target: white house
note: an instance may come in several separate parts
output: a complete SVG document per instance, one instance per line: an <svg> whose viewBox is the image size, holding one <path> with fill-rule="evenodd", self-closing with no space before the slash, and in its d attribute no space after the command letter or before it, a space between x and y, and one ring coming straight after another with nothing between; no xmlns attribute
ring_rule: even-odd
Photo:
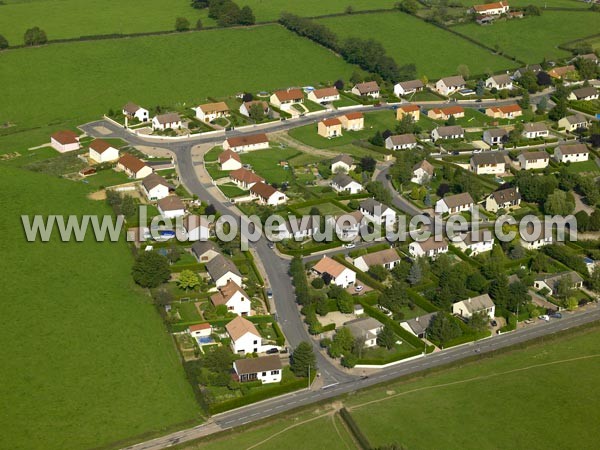
<svg viewBox="0 0 600 450"><path fill-rule="evenodd" d="M186 234L187 240L190 241L208 240L210 236L210 226L208 220L198 215L191 214L184 217L183 222L183 228Z"/></svg>
<svg viewBox="0 0 600 450"><path fill-rule="evenodd" d="M125 172L129 177L137 179L144 178L151 174L153 170L150 166L146 165L143 161L136 157L130 154L125 154L120 157L117 163L117 169Z"/></svg>
<svg viewBox="0 0 600 450"><path fill-rule="evenodd" d="M424 90L424 83L420 80L408 80L410 81L399 82L394 85L394 94L398 97L409 95Z"/></svg>
<svg viewBox="0 0 600 450"><path fill-rule="evenodd" d="M307 98L315 103L324 104L339 100L340 96L338 90L334 87L329 87L325 88L312 90L308 95Z"/></svg>
<svg viewBox="0 0 600 450"><path fill-rule="evenodd" d="M136 119L141 122L145 122L149 120L149 111L146 109L138 105L131 102L128 102L123 108L122 112L124 116Z"/></svg>
<svg viewBox="0 0 600 450"><path fill-rule="evenodd" d="M598 100L599 96L598 92L594 86L588 86L573 90L568 97L569 100L576 100L587 101Z"/></svg>
<svg viewBox="0 0 600 450"><path fill-rule="evenodd" d="M431 134L433 140L436 141L440 139L444 140L451 139L464 139L464 129L460 126L455 125L453 126L444 126L438 127L433 130Z"/></svg>
<svg viewBox="0 0 600 450"><path fill-rule="evenodd" d="M411 179L411 182L421 185L425 184L431 180L434 174L434 169L433 165L426 160L422 160L413 167L413 175Z"/></svg>
<svg viewBox="0 0 600 450"><path fill-rule="evenodd" d="M367 272L372 266L382 266L388 270L392 270L396 265L400 263L400 257L394 248L390 248L360 256L353 260L353 265L363 272Z"/></svg>
<svg viewBox="0 0 600 450"><path fill-rule="evenodd" d="M371 198L367 198L359 203L359 211L372 221L380 225L393 225L396 221L396 212L391 208Z"/></svg>
<svg viewBox="0 0 600 450"><path fill-rule="evenodd" d="M255 105L259 105L262 107L264 115L268 115L270 111L269 105L266 101L254 100L253 101L245 102L240 106L239 112L243 115L247 117L250 117L250 113L253 106Z"/></svg>
<svg viewBox="0 0 600 450"><path fill-rule="evenodd" d="M169 196L159 199L157 203L157 207L159 212L163 217L168 218L174 218L184 216L186 211L185 206L181 199L176 195L169 195Z"/></svg>
<svg viewBox="0 0 600 450"><path fill-rule="evenodd" d="M89 145L89 155L90 159L98 163L102 163L115 161L119 159L119 150L111 145L105 141L101 139L96 139Z"/></svg>
<svg viewBox="0 0 600 450"><path fill-rule="evenodd" d="M558 288L560 281L564 278L569 280L573 288L578 289L583 286L583 278L577 273L573 271L564 271L556 274L546 275L536 279L534 282L534 288L538 290L546 289L553 295L558 295Z"/></svg>
<svg viewBox="0 0 600 450"><path fill-rule="evenodd" d="M443 214L447 213L451 214L469 211L473 208L474 202L471 196L468 192L452 195L443 198L437 201L435 207L435 212L438 214Z"/></svg>
<svg viewBox="0 0 600 450"><path fill-rule="evenodd" d="M520 166L521 170L529 170L542 169L546 168L549 164L549 160L550 156L546 151L535 151L533 152L524 152L519 155L518 159Z"/></svg>
<svg viewBox="0 0 600 450"><path fill-rule="evenodd" d="M331 278L331 282L336 285L346 288L350 285L355 283L356 279L356 273L343 265L327 256L323 256L313 267L312 269L317 275L322 276L327 273Z"/></svg>
<svg viewBox="0 0 600 450"><path fill-rule="evenodd" d="M237 153L256 150L265 149L269 147L269 143L267 135L263 133L258 133L260 134L237 136L239 137L232 137L225 140L223 144L223 149L227 150L229 149Z"/></svg>
<svg viewBox="0 0 600 450"><path fill-rule="evenodd" d="M263 351L262 338L260 334L252 322L238 315L225 326L227 332L231 340L231 347L234 354L243 354L260 353Z"/></svg>
<svg viewBox="0 0 600 450"><path fill-rule="evenodd" d="M329 219L335 223L335 230L337 235L341 238L350 240L357 237L363 223L364 215L359 211L353 211L355 212L343 214L334 218Z"/></svg>
<svg viewBox="0 0 600 450"><path fill-rule="evenodd" d="M559 162L565 163L570 162L578 162L587 161L589 157L589 151L585 144L578 143L576 144L562 144L555 148L554 155L555 160Z"/></svg>
<svg viewBox="0 0 600 450"><path fill-rule="evenodd" d="M543 222L540 228L540 232L535 234L533 232L533 228L528 228L526 233L520 233L520 240L521 244L525 249L530 250L535 250L547 245L551 244L553 240L552 234L549 229L547 234L544 223Z"/></svg>
<svg viewBox="0 0 600 450"><path fill-rule="evenodd" d="M470 255L473 256L492 250L494 242L493 236L489 230L480 230L476 232L472 230L459 236L459 240L453 242L458 248L465 252L470 251Z"/></svg>
<svg viewBox="0 0 600 450"><path fill-rule="evenodd" d="M217 118L226 117L230 116L230 111L228 105L224 102L217 102L215 103L211 103L200 105L196 108L192 108L196 114L196 118L203 122L211 122Z"/></svg>
<svg viewBox="0 0 600 450"><path fill-rule="evenodd" d="M478 175L491 174L503 174L506 170L506 166L504 154L497 152L486 152L484 153L473 154L470 160L470 170Z"/></svg>
<svg viewBox="0 0 600 450"><path fill-rule="evenodd" d="M507 14L510 9L508 2L502 1L498 2L489 3L485 4L475 5L472 8L473 13L482 16L498 16L502 14Z"/></svg>
<svg viewBox="0 0 600 450"><path fill-rule="evenodd" d="M354 194L360 193L363 189L362 185L347 175L342 173L340 173L334 177L331 184L333 190L337 192L337 193Z"/></svg>
<svg viewBox="0 0 600 450"><path fill-rule="evenodd" d="M271 104L280 109L285 111L290 109L293 104L303 103L304 97L303 93L301 89L295 89L291 88L291 89L275 91L271 96L270 99Z"/></svg>
<svg viewBox="0 0 600 450"><path fill-rule="evenodd" d="M380 89L378 83L374 81L367 82L359 83L352 88L351 92L356 95L361 96L369 96L376 99L380 97Z"/></svg>
<svg viewBox="0 0 600 450"><path fill-rule="evenodd" d="M419 338L426 338L427 329L432 318L438 313L432 312L400 323L400 326L415 336Z"/></svg>
<svg viewBox="0 0 600 450"><path fill-rule="evenodd" d="M259 203L271 206L275 206L287 203L288 198L285 194L279 191L270 185L263 182L260 182L253 185L250 189L250 194L252 198L258 199Z"/></svg>
<svg viewBox="0 0 600 450"><path fill-rule="evenodd" d="M319 228L320 222L318 217L308 216L304 216L300 218L296 218L295 216L290 216L287 222L280 227L277 231L278 237L282 239L293 239L297 241L301 241L312 236Z"/></svg>
<svg viewBox="0 0 600 450"><path fill-rule="evenodd" d="M80 149L79 136L75 132L68 130L63 130L56 132L51 135L51 146L56 150L61 153L63 153L78 150Z"/></svg>
<svg viewBox="0 0 600 450"><path fill-rule="evenodd" d="M383 324L377 320L371 317L365 317L363 318L355 319L344 324L344 327L349 329L354 338L364 340L364 347L369 348L373 347L377 345L377 337L383 328Z"/></svg>
<svg viewBox="0 0 600 450"><path fill-rule="evenodd" d="M154 130L179 129L182 127L182 122L179 114L175 113L168 113L153 117L152 122L152 127Z"/></svg>
<svg viewBox="0 0 600 450"><path fill-rule="evenodd" d="M261 381L262 384L275 383L279 383L282 378L282 365L278 355L267 355L256 358L251 358L239 359L233 362L233 367L237 378L240 383L257 381Z"/></svg>
<svg viewBox="0 0 600 450"><path fill-rule="evenodd" d="M452 313L467 319L471 318L476 313L480 313L484 312L490 319L494 319L495 315L495 305L487 293L479 296L457 302L452 305Z"/></svg>
<svg viewBox="0 0 600 450"><path fill-rule="evenodd" d="M216 257L220 255L218 246L214 242L207 240L200 240L191 245L191 253L196 259L199 263L207 263Z"/></svg>
<svg viewBox="0 0 600 450"><path fill-rule="evenodd" d="M385 142L385 148L392 150L403 150L416 148L417 144L417 140L413 134L403 134L401 135L396 135L388 136Z"/></svg>
<svg viewBox="0 0 600 450"><path fill-rule="evenodd" d="M169 196L170 191L174 189L172 185L167 182L164 178L156 173L152 173L146 177L142 181L142 188L146 196L150 201L159 200Z"/></svg>
<svg viewBox="0 0 600 450"><path fill-rule="evenodd" d="M493 129L484 130L483 135L483 141L491 146L495 145L499 145L503 144L508 137L508 131L501 128Z"/></svg>
<svg viewBox="0 0 600 450"><path fill-rule="evenodd" d="M462 76L453 76L449 77L443 78L436 82L436 89L441 95L447 96L458 91L466 88L466 82Z"/></svg>
<svg viewBox="0 0 600 450"><path fill-rule="evenodd" d="M558 122L558 127L566 130L564 131L573 132L582 129L588 129L589 123L585 116L578 114L562 117Z"/></svg>
<svg viewBox="0 0 600 450"><path fill-rule="evenodd" d="M486 210L492 212L496 212L500 209L508 209L519 206L521 201L521 195L516 187L510 187L508 188L500 189L492 193L486 198L485 207Z"/></svg>
<svg viewBox="0 0 600 450"><path fill-rule="evenodd" d="M211 259L206 264L206 269L209 275L215 284L217 288L223 287L231 280L239 286L242 286L242 277L239 271L233 262L222 255L220 254Z"/></svg>
<svg viewBox="0 0 600 450"><path fill-rule="evenodd" d="M342 124L342 128L351 131L359 131L364 129L364 117L363 113L358 111L353 111L339 117L338 118Z"/></svg>
<svg viewBox="0 0 600 450"><path fill-rule="evenodd" d="M436 240L434 236L430 236L427 240L423 241L415 241L409 244L409 253L413 258L426 257L435 258L440 254L448 252L448 242L444 239L440 240Z"/></svg>
<svg viewBox="0 0 600 450"><path fill-rule="evenodd" d="M523 136L530 139L534 138L543 137L549 137L549 130L546 124L541 122L535 122L533 123L525 123L523 131Z"/></svg>
<svg viewBox="0 0 600 450"><path fill-rule="evenodd" d="M350 156L346 154L340 154L333 159L331 163L331 171L333 174L343 172L347 173L355 169L354 159Z"/></svg>
<svg viewBox="0 0 600 450"><path fill-rule="evenodd" d="M229 177L238 187L248 190L257 183L261 183L265 181L262 177L251 171L243 168L239 168L230 172Z"/></svg>
<svg viewBox="0 0 600 450"><path fill-rule="evenodd" d="M239 316L248 316L252 314L251 303L250 298L244 290L233 281L228 281L225 285L221 287L217 293L213 294L210 298L212 304L216 307L224 304L227 308L227 311L235 314Z"/></svg>
<svg viewBox="0 0 600 450"><path fill-rule="evenodd" d="M508 89L513 89L513 82L511 78L508 74L503 74L499 75L495 75L491 76L485 80L485 84L486 88L491 89L496 88L497 90Z"/></svg>
<svg viewBox="0 0 600 450"><path fill-rule="evenodd" d="M212 326L208 323L202 323L200 324L190 325L187 331L193 338L208 337L212 334Z"/></svg>
<svg viewBox="0 0 600 450"><path fill-rule="evenodd" d="M230 171L240 169L242 168L242 164L240 156L235 152L229 149L219 154L218 160L222 171Z"/></svg>

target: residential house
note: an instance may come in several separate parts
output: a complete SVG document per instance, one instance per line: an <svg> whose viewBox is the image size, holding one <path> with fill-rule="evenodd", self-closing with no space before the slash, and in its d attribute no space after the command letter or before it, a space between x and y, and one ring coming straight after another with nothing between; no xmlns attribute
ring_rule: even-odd
<svg viewBox="0 0 600 450"><path fill-rule="evenodd" d="M441 126L434 129L431 134L433 140L435 141L439 140L458 139L464 139L465 134L464 133L464 129L460 126L455 125L453 126Z"/></svg>
<svg viewBox="0 0 600 450"><path fill-rule="evenodd" d="M523 68L517 69L513 75L513 79L517 80L518 79L525 73L530 71L537 75L537 73L541 72L543 70L540 64L534 64L534 65L530 65Z"/></svg>
<svg viewBox="0 0 600 450"><path fill-rule="evenodd" d="M337 118L329 118L321 120L318 124L318 134L323 137L327 138L331 138L338 137L342 136L342 122Z"/></svg>
<svg viewBox="0 0 600 450"><path fill-rule="evenodd" d="M575 66L571 65L567 65L569 66L555 67L548 71L548 75L553 78L560 79L567 78L574 74L576 70Z"/></svg>
<svg viewBox="0 0 600 450"><path fill-rule="evenodd" d="M511 119L522 116L523 113L521 107L517 104L511 104L513 105L508 105L493 107L488 107L485 112L487 116L494 118L503 119Z"/></svg>
<svg viewBox="0 0 600 450"><path fill-rule="evenodd" d="M594 53L587 53L589 54L576 55L578 56L574 59L581 59L588 60L596 64L600 64L600 60L598 56Z"/></svg>
<svg viewBox="0 0 600 450"><path fill-rule="evenodd" d="M351 92L356 95L361 96L369 96L376 99L380 97L380 89L378 84L374 81L367 82L359 83L352 88Z"/></svg>
<svg viewBox="0 0 600 450"><path fill-rule="evenodd" d="M153 117L152 122L152 127L154 130L179 129L182 127L182 122L179 114L175 113L168 113Z"/></svg>
<svg viewBox="0 0 600 450"><path fill-rule="evenodd" d="M563 278L569 280L572 288L578 289L583 287L583 279L576 271L564 271L559 273L546 275L538 278L534 281L534 288L538 290L546 289L553 295L557 295L559 284Z"/></svg>
<svg viewBox="0 0 600 450"><path fill-rule="evenodd" d="M130 154L125 154L120 157L117 163L117 169L123 171L131 178L139 179L144 178L151 174L153 170L150 166L146 165L143 161L136 157Z"/></svg>
<svg viewBox="0 0 600 450"><path fill-rule="evenodd" d="M549 160L550 156L546 151L535 151L533 152L523 152L519 155L518 159L520 166L521 170L529 170L542 169L546 168L549 164Z"/></svg>
<svg viewBox="0 0 600 450"><path fill-rule="evenodd" d="M354 284L356 280L356 273L340 263L327 256L323 256L313 267L312 269L317 275L322 276L327 273L331 279L331 283L346 288L350 285Z"/></svg>
<svg viewBox="0 0 600 450"><path fill-rule="evenodd" d="M533 227L528 227L525 234L521 234L520 239L521 244L525 249L530 250L535 250L540 248L543 246L551 244L553 240L551 230L546 230L543 222L539 232L534 234L534 230Z"/></svg>
<svg viewBox="0 0 600 450"><path fill-rule="evenodd" d="M56 150L61 153L63 153L78 150L80 149L79 136L75 132L68 130L63 130L56 132L51 135L51 146Z"/></svg>
<svg viewBox="0 0 600 450"><path fill-rule="evenodd" d="M503 74L499 75L495 75L491 76L485 80L485 84L486 88L490 89L494 89L501 90L506 89L510 90L513 89L513 82L508 74Z"/></svg>
<svg viewBox="0 0 600 450"><path fill-rule="evenodd" d="M394 94L398 97L409 95L424 90L424 83L420 80L408 80L410 81L399 82L394 85Z"/></svg>
<svg viewBox="0 0 600 450"><path fill-rule="evenodd" d="M320 217L308 216L304 216L300 218L296 218L295 216L290 216L288 220L278 231L278 237L281 239L293 239L297 241L301 241L310 237L319 229L320 223Z"/></svg>
<svg viewBox="0 0 600 450"><path fill-rule="evenodd" d="M400 150L411 149L416 148L417 144L417 140L413 134L404 134L400 135L393 135L388 137L385 141L385 148L392 150Z"/></svg>
<svg viewBox="0 0 600 450"><path fill-rule="evenodd" d="M448 252L448 243L445 239L437 240L433 235L427 239L423 241L414 241L409 244L409 254L414 258L425 257L436 258L440 254Z"/></svg>
<svg viewBox="0 0 600 450"><path fill-rule="evenodd" d="M258 133L260 134L237 136L238 137L231 137L225 140L222 146L225 151L229 149L237 153L256 150L265 149L269 147L269 143L267 135L263 133Z"/></svg>
<svg viewBox="0 0 600 450"><path fill-rule="evenodd" d="M357 237L363 224L364 215L359 211L354 211L354 212L341 215L332 219L335 223L335 229L337 236L342 239L346 239L350 240Z"/></svg>
<svg viewBox="0 0 600 450"><path fill-rule="evenodd" d="M571 100L578 100L587 101L596 100L599 98L599 94L595 87L591 86L586 86L588 87L584 87L577 89L575 89L569 94L568 99Z"/></svg>
<svg viewBox="0 0 600 450"><path fill-rule="evenodd" d="M260 334L253 323L241 316L237 316L224 326L231 340L231 347L234 354L244 354L259 353L263 352L262 338Z"/></svg>
<svg viewBox="0 0 600 450"><path fill-rule="evenodd" d="M208 241L210 234L210 224L206 218L193 214L191 214L184 217L182 224L186 234L186 240L192 242L201 240L204 241Z"/></svg>
<svg viewBox="0 0 600 450"><path fill-rule="evenodd" d="M369 317L365 317L363 318L359 318L345 323L344 327L348 328L355 339L359 339L364 342L364 347L368 349L377 345L377 337L383 328L383 324L376 319Z"/></svg>
<svg viewBox="0 0 600 450"><path fill-rule="evenodd" d="M583 256L582 258L590 275L592 274L600 262L600 261L595 260L586 256Z"/></svg>
<svg viewBox="0 0 600 450"><path fill-rule="evenodd" d="M426 338L427 333L427 329L430 323L433 318L438 313L433 312L420 316L416 317L400 323L401 327L415 336L421 339Z"/></svg>
<svg viewBox="0 0 600 450"><path fill-rule="evenodd" d="M221 171L230 171L240 169L243 167L239 154L235 152L230 149L227 149L220 153L218 159L220 165Z"/></svg>
<svg viewBox="0 0 600 450"><path fill-rule="evenodd" d="M508 2L502 1L498 2L476 5L472 6L472 11L476 14L486 16L497 16L503 14L507 14L510 9Z"/></svg>
<svg viewBox="0 0 600 450"><path fill-rule="evenodd" d="M262 177L251 171L243 168L234 170L229 173L229 178L239 187L243 189L248 190L257 183L261 183L265 181Z"/></svg>
<svg viewBox="0 0 600 450"><path fill-rule="evenodd" d="M98 163L102 163L115 161L119 159L119 150L111 145L107 142L101 139L96 139L89 145L89 155L90 159Z"/></svg>
<svg viewBox="0 0 600 450"><path fill-rule="evenodd" d="M483 135L483 141L491 146L497 145L501 145L507 141L508 137L508 131L504 129L500 128L490 129L484 130Z"/></svg>
<svg viewBox="0 0 600 450"><path fill-rule="evenodd" d="M401 104L396 110L396 119L401 120L406 115L412 115L414 122L420 121L420 106L413 104Z"/></svg>
<svg viewBox="0 0 600 450"><path fill-rule="evenodd" d="M391 208L371 198L367 198L359 203L359 211L370 220L380 225L391 225L396 222L396 212Z"/></svg>
<svg viewBox="0 0 600 450"><path fill-rule="evenodd" d="M519 206L521 201L521 195L519 192L517 187L509 187L505 188L502 188L492 193L486 198L485 207L486 210L494 213L501 209L508 209Z"/></svg>
<svg viewBox="0 0 600 450"><path fill-rule="evenodd" d="M565 163L570 162L578 162L587 161L589 157L589 151L586 145L581 143L574 144L561 144L555 148L554 153L554 157L557 162Z"/></svg>
<svg viewBox="0 0 600 450"><path fill-rule="evenodd" d="M450 107L438 108L433 108L428 111L428 117L435 120L447 120L451 117L457 118L463 118L465 114L464 108L460 106L448 106Z"/></svg>
<svg viewBox="0 0 600 450"><path fill-rule="evenodd" d="M211 122L217 118L228 117L230 114L230 110L228 105L224 102L217 102L215 103L209 103L201 105L195 108L193 108L196 114L196 118L203 122Z"/></svg>
<svg viewBox="0 0 600 450"><path fill-rule="evenodd" d="M225 286L228 282L232 281L239 286L242 286L242 277L239 271L233 262L222 255L218 254L206 262L206 270L218 289L219 288Z"/></svg>
<svg viewBox="0 0 600 450"><path fill-rule="evenodd" d="M451 214L463 212L467 211L471 211L474 206L474 202L472 196L467 192L463 193L447 196L437 201L435 207L435 212L438 214L444 214L446 213Z"/></svg>
<svg viewBox="0 0 600 450"><path fill-rule="evenodd" d="M351 131L359 131L364 129L364 115L360 112L351 112L339 117L340 122L341 121L343 129Z"/></svg>
<svg viewBox="0 0 600 450"><path fill-rule="evenodd" d="M148 200L152 201L159 200L168 196L173 189L174 191L174 187L169 183L163 177L156 173L152 173L143 179L141 184L144 192Z"/></svg>
<svg viewBox="0 0 600 450"><path fill-rule="evenodd" d="M494 241L492 234L489 230L479 230L476 232L473 230L465 233L459 237L460 240L453 242L458 248L464 252L468 251L471 256L475 256L481 253L491 251L493 247Z"/></svg>
<svg viewBox="0 0 600 450"><path fill-rule="evenodd" d="M353 260L353 265L363 272L367 272L372 266L382 266L388 270L392 270L398 263L399 265L401 259L395 249L390 248L360 256Z"/></svg>
<svg viewBox="0 0 600 450"><path fill-rule="evenodd" d="M187 331L192 337L196 339L204 337L209 337L212 333L212 327L210 323L202 323L200 324L190 325Z"/></svg>
<svg viewBox="0 0 600 450"><path fill-rule="evenodd" d="M494 319L495 315L495 304L487 293L482 295L457 302L452 305L452 313L466 319L470 319L475 313L485 313L490 319Z"/></svg>
<svg viewBox="0 0 600 450"><path fill-rule="evenodd" d="M252 314L251 301L248 295L239 285L232 281L228 281L224 286L220 287L217 293L213 294L210 298L212 304L216 307L222 305L226 305L227 311L235 314L239 316L248 316Z"/></svg>
<svg viewBox="0 0 600 450"><path fill-rule="evenodd" d="M261 381L262 384L275 383L279 383L282 378L282 365L278 355L268 355L256 358L248 358L235 360L233 363L233 368L236 374L237 380L242 383L247 382Z"/></svg>
<svg viewBox="0 0 600 450"><path fill-rule="evenodd" d="M436 89L441 95L447 96L451 94L466 88L466 82L462 76L452 76L438 80L436 84Z"/></svg>
<svg viewBox="0 0 600 450"><path fill-rule="evenodd" d="M579 130L588 129L589 123L585 116L581 114L573 114L575 115L570 115L560 119L558 122L558 127L564 129L568 132L573 132Z"/></svg>
<svg viewBox="0 0 600 450"><path fill-rule="evenodd" d="M169 196L159 199L157 203L157 207L160 214L164 217L169 219L184 216L186 209L184 204L180 198L176 195L169 195Z"/></svg>
<svg viewBox="0 0 600 450"><path fill-rule="evenodd" d="M345 154L341 154L332 159L331 166L331 172L334 173L346 172L347 173L355 169L356 167L353 158L349 155Z"/></svg>
<svg viewBox="0 0 600 450"><path fill-rule="evenodd" d="M503 153L497 152L487 152L474 154L470 157L470 170L478 175L491 174L503 174L506 170L505 157Z"/></svg>
<svg viewBox="0 0 600 450"><path fill-rule="evenodd" d="M425 184L431 180L434 174L434 169L433 165L426 160L422 160L413 167L413 175L411 179L411 182L421 185Z"/></svg>
<svg viewBox="0 0 600 450"><path fill-rule="evenodd" d="M328 88L316 89L308 93L308 99L316 103L320 104L324 104L331 103L335 101L340 100L340 96L338 90L334 87L326 87Z"/></svg>
<svg viewBox="0 0 600 450"><path fill-rule="evenodd" d="M259 182L250 187L250 194L252 198L258 199L259 203L262 204L272 206L276 206L287 203L288 198L285 194L279 191L272 186L263 182Z"/></svg>
<svg viewBox="0 0 600 450"><path fill-rule="evenodd" d="M219 248L214 242L207 240L203 241L201 240L193 243L191 247L191 252L196 259L200 263L207 263L220 254Z"/></svg>
<svg viewBox="0 0 600 450"><path fill-rule="evenodd" d="M270 98L270 103L280 109L285 111L290 109L292 105L302 103L304 102L304 96L302 90L294 88L289 88L291 89L275 91Z"/></svg>
<svg viewBox="0 0 600 450"><path fill-rule="evenodd" d="M351 194L355 194L359 193L363 190L363 186L348 175L343 173L338 173L333 179L331 185L334 191L338 193Z"/></svg>
<svg viewBox="0 0 600 450"><path fill-rule="evenodd" d="M529 139L541 137L549 137L549 130L546 124L542 122L535 122L533 123L528 123L524 124L523 136Z"/></svg>
<svg viewBox="0 0 600 450"><path fill-rule="evenodd" d="M253 106L257 105L261 106L266 117L270 111L269 105L266 101L254 100L253 101L245 102L240 106L239 110L240 114L250 118L250 113Z"/></svg>
<svg viewBox="0 0 600 450"><path fill-rule="evenodd" d="M141 122L145 122L149 120L149 111L146 109L138 105L131 102L129 102L123 107L122 111L123 115L130 118L134 118Z"/></svg>

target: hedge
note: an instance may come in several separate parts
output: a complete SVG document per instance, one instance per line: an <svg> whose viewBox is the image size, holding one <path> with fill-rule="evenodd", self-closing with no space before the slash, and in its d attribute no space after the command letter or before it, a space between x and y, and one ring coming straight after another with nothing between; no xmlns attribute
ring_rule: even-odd
<svg viewBox="0 0 600 450"><path fill-rule="evenodd" d="M407 288L406 291L409 297L413 303L429 313L438 311L439 309L428 300L422 296L412 288Z"/></svg>
<svg viewBox="0 0 600 450"><path fill-rule="evenodd" d="M321 332L323 332L334 331L336 327L335 323L330 323L330 324L323 326L322 325Z"/></svg>
<svg viewBox="0 0 600 450"><path fill-rule="evenodd" d="M409 352L393 355L387 358L371 359L358 359L357 364L366 365L384 365L411 357L423 354L423 350L415 349Z"/></svg>
<svg viewBox="0 0 600 450"><path fill-rule="evenodd" d="M482 264L462 252L457 248L453 245L449 245L449 251L458 257L458 258L474 267L478 268L482 266Z"/></svg>
<svg viewBox="0 0 600 450"><path fill-rule="evenodd" d="M345 407L340 409L340 416L345 423L362 450L369 450L372 448L370 443L366 437L358 426L355 422L351 415Z"/></svg>
<svg viewBox="0 0 600 450"><path fill-rule="evenodd" d="M184 322L173 324L171 327L172 331L175 332L185 331L190 325L194 325L204 323L210 323L214 327L223 327L234 318L230 317L229 318L215 319L207 321L202 321ZM258 316L249 316L245 318L254 323L276 323L271 315L262 315Z"/></svg>

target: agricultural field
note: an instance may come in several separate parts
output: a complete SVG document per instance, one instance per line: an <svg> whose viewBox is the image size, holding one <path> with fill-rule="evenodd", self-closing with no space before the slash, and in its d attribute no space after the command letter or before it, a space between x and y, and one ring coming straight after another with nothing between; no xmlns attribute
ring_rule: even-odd
<svg viewBox="0 0 600 450"><path fill-rule="evenodd" d="M0 442L1 448L22 449L40 448L53 449L102 447L118 441L191 423L199 419L199 408L184 374L172 342L148 297L135 287L130 275L132 260L126 243L97 243L91 236L81 243L61 243L57 237L46 243L27 243L20 222L20 214L109 214L105 204L86 199L87 190L84 185L6 166L0 163L0 171L5 193L0 202L5 213L0 220L0 229L5 237L1 266L3 278L0 314L4 320L0 333L2 343L0 429L13 431L3 433Z"/></svg>
<svg viewBox="0 0 600 450"><path fill-rule="evenodd" d="M0 128L0 152L20 150L47 142L49 134L57 129L73 127L84 122L98 118L112 108L118 108L129 100L151 107L159 104L185 108L206 100L208 96L221 97L245 90L252 92L317 82L331 83L338 78L348 78L355 68L326 50L275 25L248 29L209 30L205 32L115 40L59 44L2 53L1 83L12 88L2 92L2 108L0 122L14 125L7 128ZM209 65L211 70L204 73L197 68ZM227 41L227 52L223 51L223 41ZM132 61L131 55L141 55Z"/></svg>
<svg viewBox="0 0 600 450"><path fill-rule="evenodd" d="M454 27L453 30L477 40L493 48L497 48L508 55L513 56L527 63L540 63L544 58L549 59L560 58L570 56L569 52L559 49L558 45L577 39L592 35L597 30L600 19L597 13L582 11L544 11L540 17L529 17L522 20L513 20L495 23L491 26L480 26L474 23Z"/></svg>
<svg viewBox="0 0 600 450"><path fill-rule="evenodd" d="M318 21L327 26L341 37L363 37L367 36L382 43L391 57L400 65L415 63L419 77L425 74L430 80L456 74L457 66L461 64L466 64L473 75L515 67L514 62L479 47L463 39L432 25L404 13L395 12L330 18Z"/></svg>

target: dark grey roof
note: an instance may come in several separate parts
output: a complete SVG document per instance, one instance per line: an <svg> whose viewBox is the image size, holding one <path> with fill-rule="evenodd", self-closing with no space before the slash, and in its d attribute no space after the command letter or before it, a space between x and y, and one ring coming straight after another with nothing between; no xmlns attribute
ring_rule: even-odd
<svg viewBox="0 0 600 450"><path fill-rule="evenodd" d="M234 361L235 370L238 375L247 374L252 374L260 372L268 372L274 370L282 370L282 365L278 355L268 355L262 357L241 359Z"/></svg>
<svg viewBox="0 0 600 450"><path fill-rule="evenodd" d="M587 123L587 120L583 115L579 114L573 114L575 115L566 116L565 118L568 122L569 124L574 125L574 124Z"/></svg>
<svg viewBox="0 0 600 450"><path fill-rule="evenodd" d="M415 335L420 335L424 333L429 325L432 318L438 313L432 312L406 321L407 325L412 329Z"/></svg>
<svg viewBox="0 0 600 450"><path fill-rule="evenodd" d="M509 188L502 189L494 192L491 195L495 200L498 204L502 204L510 201L510 202L521 199L521 195L514 186Z"/></svg>
<svg viewBox="0 0 600 450"><path fill-rule="evenodd" d="M148 191L159 185L163 185L168 187L169 189L173 189L173 186L167 182L164 178L155 172L154 172L143 179L142 184L147 191Z"/></svg>
<svg viewBox="0 0 600 450"><path fill-rule="evenodd" d="M535 122L531 123L526 123L524 126L524 132L534 132L547 131L548 129L547 125L545 123L541 122Z"/></svg>
<svg viewBox="0 0 600 450"><path fill-rule="evenodd" d="M588 86L573 90L572 92L578 99L583 98L590 96L598 95L598 92L595 87L591 86Z"/></svg>
<svg viewBox="0 0 600 450"><path fill-rule="evenodd" d="M181 120L179 114L177 113L167 113L160 115L156 116L157 121L161 124L171 123L178 122Z"/></svg>
<svg viewBox="0 0 600 450"><path fill-rule="evenodd" d="M554 291L557 285L562 278L566 276L570 278L573 284L582 283L583 279L579 274L574 271L565 271L559 273L542 276L537 278L537 280L543 281Z"/></svg>
<svg viewBox="0 0 600 450"><path fill-rule="evenodd" d="M447 87L457 87L467 84L462 76L450 76L452 77L448 77L441 79Z"/></svg>
<svg viewBox="0 0 600 450"><path fill-rule="evenodd" d="M405 90L405 91L422 88L425 86L421 80L408 80L410 81L405 81L397 83Z"/></svg>
<svg viewBox="0 0 600 450"><path fill-rule="evenodd" d="M404 134L400 135L393 135L388 137L388 138L394 146L397 145L416 144L416 139L414 135L412 134Z"/></svg>
<svg viewBox="0 0 600 450"><path fill-rule="evenodd" d="M358 183L352 178L348 175L344 174L338 174L333 178L332 182L337 185L343 188L344 188L354 182Z"/></svg>
<svg viewBox="0 0 600 450"><path fill-rule="evenodd" d="M508 131L505 129L501 128L498 128L494 129L485 130L483 134L487 134L491 137L503 137L507 135L508 135Z"/></svg>
<svg viewBox="0 0 600 450"><path fill-rule="evenodd" d="M366 211L371 215L375 215L376 210L379 206L380 214L381 214L391 208L377 201L372 198L368 198L359 203L360 208Z"/></svg>
<svg viewBox="0 0 600 450"><path fill-rule="evenodd" d="M549 158L549 154L547 152L543 151L535 151L533 152L524 152L520 154L522 155L525 160L530 161L534 161L542 159L547 159Z"/></svg>
<svg viewBox="0 0 600 450"><path fill-rule="evenodd" d="M191 247L191 251L195 254L197 258L209 251L212 250L218 253L220 252L219 247L212 241L209 240L205 241L196 241Z"/></svg>
<svg viewBox="0 0 600 450"><path fill-rule="evenodd" d="M464 131L462 127L457 125L453 126L445 126L437 127L436 129L439 136L444 136L463 135Z"/></svg>
<svg viewBox="0 0 600 450"><path fill-rule="evenodd" d="M352 166L354 163L354 159L349 155L345 154L341 154L332 159L332 164L333 164L337 162L342 162L348 165L348 166Z"/></svg>
<svg viewBox="0 0 600 450"><path fill-rule="evenodd" d="M483 153L473 154L471 158L473 164L477 166L482 165L490 165L501 164L505 163L505 159L503 154L496 152L487 152Z"/></svg>
<svg viewBox="0 0 600 450"><path fill-rule="evenodd" d="M217 280L229 272L237 275L241 277L241 275L239 271L235 265L231 260L224 257L224 256L220 254L211 260L206 264L206 269L212 279L216 281Z"/></svg>

